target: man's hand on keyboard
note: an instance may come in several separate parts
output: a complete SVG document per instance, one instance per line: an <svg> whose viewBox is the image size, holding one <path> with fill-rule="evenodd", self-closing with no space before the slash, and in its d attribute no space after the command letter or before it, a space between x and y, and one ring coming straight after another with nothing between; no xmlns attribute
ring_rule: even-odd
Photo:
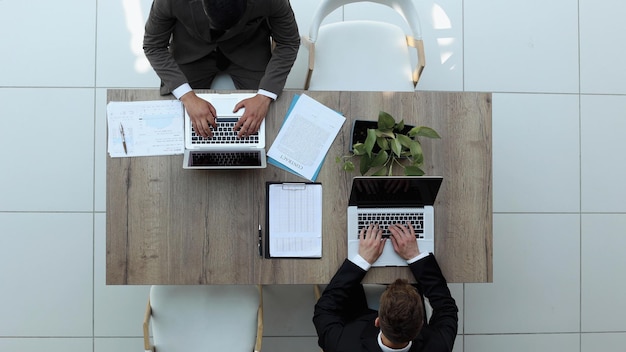
<svg viewBox="0 0 626 352"><path fill-rule="evenodd" d="M242 116L234 127L235 131L238 131L238 138L246 137L259 131L259 129L263 120L266 116L272 99L264 95L256 94L254 97L242 100L235 105L233 112L240 110L242 108L246 108Z"/></svg>
<svg viewBox="0 0 626 352"><path fill-rule="evenodd" d="M369 263L372 264L379 258L383 251L384 246L386 241L382 236L382 230L377 226L379 225L369 224L366 228L362 228L359 234L359 245L358 254Z"/></svg>
<svg viewBox="0 0 626 352"><path fill-rule="evenodd" d="M401 224L396 224L389 227L388 229L391 233L390 237L394 249L403 259L408 260L415 257L420 254L417 242L415 237L415 233L411 223L409 222L407 227Z"/></svg>
<svg viewBox="0 0 626 352"><path fill-rule="evenodd" d="M180 99L190 117L195 132L201 136L206 138L212 136L211 125L214 129L216 126L215 118L216 114L215 108L207 101L198 97L192 90L182 96Z"/></svg>

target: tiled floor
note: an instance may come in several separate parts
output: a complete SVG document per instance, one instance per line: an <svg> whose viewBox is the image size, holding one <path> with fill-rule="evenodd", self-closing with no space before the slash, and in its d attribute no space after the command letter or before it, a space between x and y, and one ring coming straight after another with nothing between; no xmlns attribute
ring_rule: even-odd
<svg viewBox="0 0 626 352"><path fill-rule="evenodd" d="M493 91L494 283L482 284L454 284L450 286L460 308L460 323L455 352L500 351L621 351L626 343L626 284L623 279L626 224L626 155L623 151L623 132L626 128L626 72L620 63L626 55L626 24L620 17L626 10L626 3L613 0L498 1L493 0L414 1L420 13L427 56L427 66L419 86L420 90ZM128 352L142 350L141 326L148 286L105 286L105 222L106 88L158 87L158 80L141 53L142 26L152 0L59 0L52 5L46 0L0 1L0 33L4 33L0 69L0 317L0 351L15 352ZM311 319L314 300L310 286L270 286L265 289L265 326L264 351L318 351ZM353 4L331 15L329 21L357 18L402 21L393 11L376 4ZM301 32L305 35L319 0L291 0ZM301 88L306 71L306 52L301 50L287 88ZM26 146L24 135L33 138Z"/></svg>

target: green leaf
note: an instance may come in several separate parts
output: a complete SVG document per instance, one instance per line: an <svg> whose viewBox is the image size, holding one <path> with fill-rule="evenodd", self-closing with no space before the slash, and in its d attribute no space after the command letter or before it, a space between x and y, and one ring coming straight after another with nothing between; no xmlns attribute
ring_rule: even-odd
<svg viewBox="0 0 626 352"><path fill-rule="evenodd" d="M364 143L365 147L365 151L370 158L372 155L373 146L374 146L376 139L376 133L374 129L368 129L366 139Z"/></svg>
<svg viewBox="0 0 626 352"><path fill-rule="evenodd" d="M341 162L341 158L339 157L335 157L335 162L337 163Z"/></svg>
<svg viewBox="0 0 626 352"><path fill-rule="evenodd" d="M379 166L384 165L389 157L389 154L385 151L381 151L371 160L370 167L370 168Z"/></svg>
<svg viewBox="0 0 626 352"><path fill-rule="evenodd" d="M408 135L412 137L417 136L439 139L441 138L439 134L433 129L429 127L423 126L418 126L420 127L415 127L410 130L408 134Z"/></svg>
<svg viewBox="0 0 626 352"><path fill-rule="evenodd" d="M378 129L381 130L391 129L394 127L395 123L395 119L389 114L383 111L379 111L378 122Z"/></svg>
<svg viewBox="0 0 626 352"><path fill-rule="evenodd" d="M355 165L350 161L346 161L343 165L343 170L350 172L354 171L355 169Z"/></svg>
<svg viewBox="0 0 626 352"><path fill-rule="evenodd" d="M409 147L411 154L414 158L419 156L422 155L423 155L423 150L420 143L417 141L411 140Z"/></svg>
<svg viewBox="0 0 626 352"><path fill-rule="evenodd" d="M383 176L387 175L388 171L388 169L387 167L383 167L379 169L376 172L372 173L372 176Z"/></svg>
<svg viewBox="0 0 626 352"><path fill-rule="evenodd" d="M421 176L425 174L423 170L416 166L407 166L404 168L404 172L406 176Z"/></svg>
<svg viewBox="0 0 626 352"><path fill-rule="evenodd" d="M384 130L376 129L376 136L379 138L395 138L395 134L390 129L388 130Z"/></svg>
<svg viewBox="0 0 626 352"><path fill-rule="evenodd" d="M422 165L424 161L424 157L423 154L413 155L413 165Z"/></svg>
<svg viewBox="0 0 626 352"><path fill-rule="evenodd" d="M371 159L368 154L364 154L361 158L360 163L360 171L361 175L365 175L370 168L371 166Z"/></svg>
<svg viewBox="0 0 626 352"><path fill-rule="evenodd" d="M377 137L376 142L378 146L379 146L381 150L388 150L390 149L388 140L385 138L381 137Z"/></svg>
<svg viewBox="0 0 626 352"><path fill-rule="evenodd" d="M399 132L401 132L405 127L404 121L402 119L400 122L395 125L394 129Z"/></svg>
<svg viewBox="0 0 626 352"><path fill-rule="evenodd" d="M398 134L396 137L399 142L400 142L402 146L408 149L410 149L411 144L415 142L415 141L408 137L402 134Z"/></svg>
<svg viewBox="0 0 626 352"><path fill-rule="evenodd" d="M394 139L390 141L392 152L399 157L401 156L402 146L399 140L398 139Z"/></svg>
<svg viewBox="0 0 626 352"><path fill-rule="evenodd" d="M360 156L366 154L366 148L365 144L361 143L357 143L353 145L353 153L358 156Z"/></svg>

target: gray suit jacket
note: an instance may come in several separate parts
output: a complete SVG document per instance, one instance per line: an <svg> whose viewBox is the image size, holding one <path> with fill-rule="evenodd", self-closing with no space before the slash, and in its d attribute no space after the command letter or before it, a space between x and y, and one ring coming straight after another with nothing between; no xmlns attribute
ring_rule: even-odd
<svg viewBox="0 0 626 352"><path fill-rule="evenodd" d="M152 66L162 81L161 94L165 95L188 81L178 65L193 62L207 56L218 46L224 55L233 62L252 71L266 71L258 88L278 94L283 90L287 77L296 58L300 42L299 32L289 0L248 0L246 10L240 21L216 40L211 37L208 18L203 9L202 0L154 0L145 28L144 43L144 51ZM273 52L270 45L270 37L274 40L275 46Z"/></svg>

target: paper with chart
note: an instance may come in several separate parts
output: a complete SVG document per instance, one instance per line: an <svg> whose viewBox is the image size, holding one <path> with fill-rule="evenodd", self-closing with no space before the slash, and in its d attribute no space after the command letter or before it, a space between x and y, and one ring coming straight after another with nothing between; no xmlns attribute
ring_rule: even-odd
<svg viewBox="0 0 626 352"><path fill-rule="evenodd" d="M266 251L266 257L287 257L320 258L322 254L322 185L318 183L314 184L308 183L280 183L268 185L268 227L266 240L269 244Z"/></svg>
<svg viewBox="0 0 626 352"><path fill-rule="evenodd" d="M184 154L184 108L179 100L158 100L156 101L113 102L107 103L108 140L108 151L111 157L124 157Z"/></svg>
<svg viewBox="0 0 626 352"><path fill-rule="evenodd" d="M268 152L269 162L274 164L278 163L294 173L314 182L319 169L331 145L345 121L345 117L330 108L303 94L298 99L286 118L275 140Z"/></svg>

